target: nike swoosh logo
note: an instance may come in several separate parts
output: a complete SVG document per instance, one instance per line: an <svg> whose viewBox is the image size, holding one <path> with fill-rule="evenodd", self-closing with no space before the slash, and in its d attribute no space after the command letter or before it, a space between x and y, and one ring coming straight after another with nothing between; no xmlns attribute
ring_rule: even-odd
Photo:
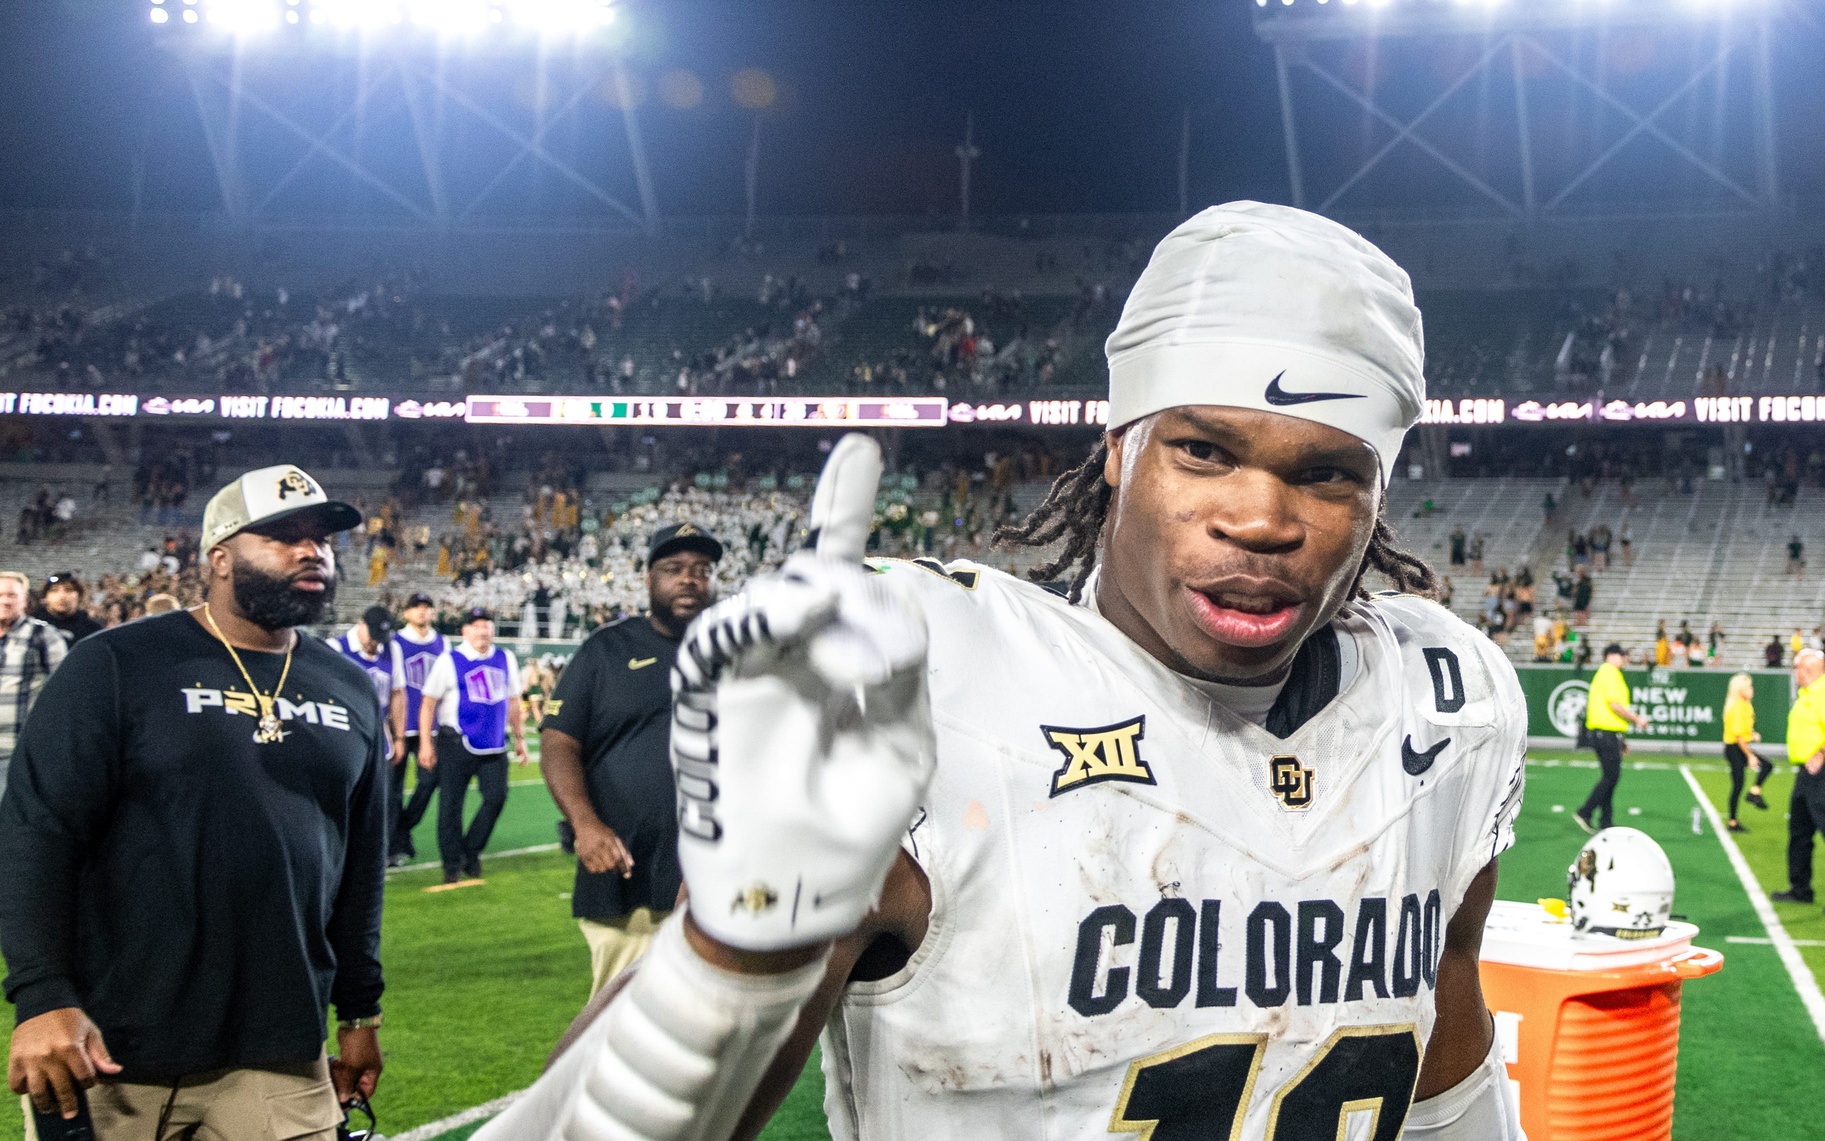
<svg viewBox="0 0 1825 1141"><path fill-rule="evenodd" d="M651 657L643 659L630 658L628 665L629 670L637 670L656 663L658 659L655 657Z"/></svg>
<svg viewBox="0 0 1825 1141"><path fill-rule="evenodd" d="M1365 398L1363 394L1323 393L1289 393L1280 388L1280 382L1284 375L1284 371L1272 380L1265 391L1265 400L1272 406L1291 406L1322 401Z"/></svg>
<svg viewBox="0 0 1825 1141"><path fill-rule="evenodd" d="M1415 776L1421 775L1431 768L1434 762L1443 749L1450 744L1450 738L1445 738L1424 752L1415 750L1410 735L1402 741L1402 765L1407 774Z"/></svg>

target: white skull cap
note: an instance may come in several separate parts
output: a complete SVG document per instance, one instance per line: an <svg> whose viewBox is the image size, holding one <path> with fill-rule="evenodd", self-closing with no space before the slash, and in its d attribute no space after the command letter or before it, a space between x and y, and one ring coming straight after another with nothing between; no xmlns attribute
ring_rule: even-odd
<svg viewBox="0 0 1825 1141"><path fill-rule="evenodd" d="M1119 322L1105 345L1110 375L1109 429L1113 430L1168 408L1191 405L1225 406L1272 412L1328 425L1363 439L1375 450L1387 485L1406 432L1419 418L1425 401L1423 325L1407 273L1361 235L1318 214L1283 206L1244 201L1207 208L1163 238L1127 299Z"/></svg>

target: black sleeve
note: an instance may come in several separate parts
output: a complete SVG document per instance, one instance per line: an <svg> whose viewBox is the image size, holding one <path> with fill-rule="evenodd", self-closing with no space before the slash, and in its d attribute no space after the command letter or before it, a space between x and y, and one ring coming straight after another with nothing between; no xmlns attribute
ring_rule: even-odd
<svg viewBox="0 0 1825 1141"><path fill-rule="evenodd" d="M592 711L592 698L596 691L596 680L600 663L606 655L604 635L596 635L584 644L561 675L553 694L549 696L541 728L555 729L581 742L588 740Z"/></svg>
<svg viewBox="0 0 1825 1141"><path fill-rule="evenodd" d="M387 800L385 736L377 724L365 774L353 791L349 811L349 833L341 883L326 933L337 958L337 969L330 994L340 1019L367 1018L377 1013L384 986L379 954L387 846Z"/></svg>
<svg viewBox="0 0 1825 1141"><path fill-rule="evenodd" d="M20 733L0 814L0 930L0 949L9 970L4 989L21 1022L55 1009L82 1005L75 984L78 877L84 852L94 849L109 814L122 749L119 674L112 649L93 639L73 647L62 666L49 676Z"/></svg>

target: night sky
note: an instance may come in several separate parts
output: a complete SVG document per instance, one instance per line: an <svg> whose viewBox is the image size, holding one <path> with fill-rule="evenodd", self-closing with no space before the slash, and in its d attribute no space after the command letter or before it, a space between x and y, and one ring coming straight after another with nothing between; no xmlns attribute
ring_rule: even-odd
<svg viewBox="0 0 1825 1141"><path fill-rule="evenodd" d="M736 105L730 78L743 68L761 68L776 82L777 98L760 116L763 143L759 203L762 214L950 214L957 206L957 146L967 110L976 112L978 214L1175 211L1181 115L1192 114L1191 195L1194 204L1241 197L1289 200L1272 50L1254 35L1248 0L925 0L899 4L867 0L627 0L625 53L645 99L639 112L664 214L739 214L743 201L743 163L756 112ZM153 213L215 210L221 204L184 69L146 21L144 0L39 0L4 5L0 27L0 207L131 208ZM1787 177L1803 195L1825 187L1818 145L1818 59L1825 58L1825 38L1786 37L1777 77L1813 73L1783 85ZM619 196L633 197L617 111L592 95L548 141ZM1333 185L1388 136L1353 107L1317 103L1307 133L1314 186ZM1375 70L1390 105L1411 114L1463 58L1462 45L1436 47L1419 67L1345 53L1336 67L1359 80ZM1447 176L1410 161L1366 182L1352 206L1474 202ZM578 205L572 187L525 163L480 208L483 214L561 213ZM303 171L272 203L274 213L377 206L326 163ZM1568 143L1565 157L1540 156L1542 170L1576 172L1578 146L1612 137L1621 125L1570 98L1535 110ZM529 117L536 64L526 59L462 63L483 103ZM1619 84L1638 83L1643 101L1677 80L1682 44L1636 40L1633 55L1603 49ZM331 68L290 63L293 81L266 87L303 123L328 123L341 97ZM1711 133L1717 161L1741 163L1746 135L1739 104L1702 94L1682 114ZM410 133L378 113L361 145L377 170L409 183ZM1663 152L1621 155L1614 190L1639 185L1703 188ZM468 124L444 138L453 167L471 161L479 180L512 150ZM668 72L696 75L704 97L691 109L669 108L660 96ZM246 159L282 173L290 163L285 139L248 145ZM1496 115L1505 93L1469 91ZM1502 175L1501 145L1489 143L1488 166ZM568 78L569 60L549 65Z"/></svg>

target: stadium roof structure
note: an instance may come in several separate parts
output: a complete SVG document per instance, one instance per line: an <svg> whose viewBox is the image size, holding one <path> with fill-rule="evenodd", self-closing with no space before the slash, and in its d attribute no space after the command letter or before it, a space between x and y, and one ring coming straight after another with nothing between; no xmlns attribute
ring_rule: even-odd
<svg viewBox="0 0 1825 1141"><path fill-rule="evenodd" d="M602 34L615 27L621 15L615 0L145 0L149 22L173 35L245 41L265 37L311 38L320 41L339 41L346 46L374 36L463 42L468 46L516 41L562 39L568 47L590 47L613 41Z"/></svg>
<svg viewBox="0 0 1825 1141"><path fill-rule="evenodd" d="M619 8L610 0L138 0L148 5L157 41L177 63L186 79L228 221L242 225L327 211L428 229L458 229L503 208L523 213L527 201L543 201L566 218L612 228L652 231L660 215L637 111L645 93L626 65ZM325 173L340 176L341 193L326 193Z"/></svg>
<svg viewBox="0 0 1825 1141"><path fill-rule="evenodd" d="M1795 86L1819 87L1822 20L1789 0L1268 0L1239 0L1255 7L1255 32L1275 53L1289 179L1295 204L1338 213L1401 207L1451 208L1523 219L1557 213L1774 212L1782 207L1782 93Z"/></svg>

